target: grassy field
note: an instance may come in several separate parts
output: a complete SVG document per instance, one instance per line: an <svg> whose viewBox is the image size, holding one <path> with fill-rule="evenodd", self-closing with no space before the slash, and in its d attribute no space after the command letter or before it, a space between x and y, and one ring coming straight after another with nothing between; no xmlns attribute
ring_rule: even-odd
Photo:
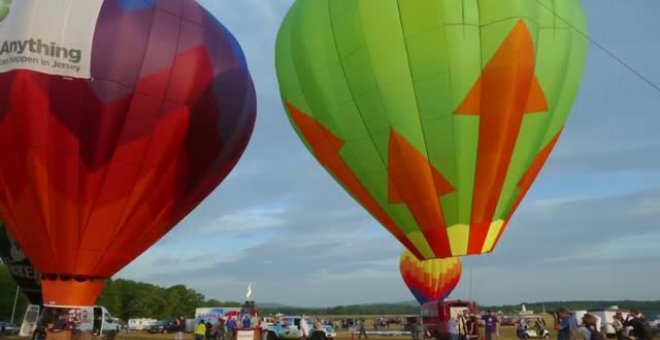
<svg viewBox="0 0 660 340"><path fill-rule="evenodd" d="M174 339L174 335L153 335L142 333L135 333L122 334L115 339L118 340L155 340ZM514 327L503 327L501 331L501 336L499 340L517 340ZM411 340L410 336L401 337L387 336L370 336L368 340ZM350 340L351 338L350 334L346 331L340 331L337 336L337 340ZM187 334L185 338L187 340L192 340L194 336Z"/></svg>
<svg viewBox="0 0 660 340"><path fill-rule="evenodd" d="M134 332L132 333L123 333L114 338L117 340L163 340L167 339L171 340L175 338L173 334L155 335L139 332ZM512 327L502 327L501 336L499 340L518 340L515 336L515 329ZM391 336L370 336L368 340L411 340L409 336L404 337L398 336L399 337ZM345 331L338 332L337 340L351 340L350 332ZM21 339L23 340L27 338L13 337L0 337L0 339L15 340ZM185 340L192 340L193 336L190 334L185 334Z"/></svg>

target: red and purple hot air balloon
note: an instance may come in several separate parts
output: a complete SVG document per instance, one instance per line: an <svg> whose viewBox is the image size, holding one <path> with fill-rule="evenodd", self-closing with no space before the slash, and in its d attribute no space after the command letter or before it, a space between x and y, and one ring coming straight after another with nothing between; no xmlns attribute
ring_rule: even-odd
<svg viewBox="0 0 660 340"><path fill-rule="evenodd" d="M256 111L255 90L239 43L223 25L193 0L23 0L11 2L8 14L0 24L0 194L0 216L39 272L43 273L42 286L46 305L92 306L101 290L103 280L109 278L163 236L215 189L234 167L245 149L254 126Z"/></svg>

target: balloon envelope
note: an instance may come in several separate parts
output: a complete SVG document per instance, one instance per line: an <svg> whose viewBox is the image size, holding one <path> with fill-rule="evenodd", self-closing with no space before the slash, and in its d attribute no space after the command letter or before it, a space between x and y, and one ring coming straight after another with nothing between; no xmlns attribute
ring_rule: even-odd
<svg viewBox="0 0 660 340"><path fill-rule="evenodd" d="M421 305L433 301L442 300L448 297L458 284L462 274L462 264L460 258L453 258L435 259L420 261L410 251L405 251L402 255L400 261L400 271L404 282Z"/></svg>
<svg viewBox="0 0 660 340"><path fill-rule="evenodd" d="M8 42L1 46L9 62L0 65L0 214L30 260L43 275L44 303L54 305L92 305L102 288L102 281L110 277L158 240L212 192L234 167L248 143L256 116L256 94L240 46L228 30L194 0L61 0L22 0L12 2L0 34Z"/></svg>
<svg viewBox="0 0 660 340"><path fill-rule="evenodd" d="M17 285L20 287L20 291L25 295L31 304L42 305L42 294L40 282L40 275L32 265L9 232L4 224L0 222L0 258Z"/></svg>
<svg viewBox="0 0 660 340"><path fill-rule="evenodd" d="M310 151L341 185L411 252L423 259L485 253L493 250L512 215L534 181L557 141L578 90L586 54L585 23L580 1L554 0L551 6L539 1L515 0L392 0L370 1L297 0L286 16L277 38L276 65L282 98L293 126Z"/></svg>

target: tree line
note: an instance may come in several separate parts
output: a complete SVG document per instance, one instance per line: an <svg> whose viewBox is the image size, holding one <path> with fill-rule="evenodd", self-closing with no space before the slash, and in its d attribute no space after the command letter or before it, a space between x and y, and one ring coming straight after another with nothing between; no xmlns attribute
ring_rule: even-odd
<svg viewBox="0 0 660 340"><path fill-rule="evenodd" d="M124 279L107 280L104 290L97 303L106 307L115 316L123 320L139 317L146 317L158 319L170 319L177 315L184 315L189 318L194 317L195 309L199 307L240 307L242 303L231 301L220 301L216 299L208 299L202 294L183 285L176 285L169 287L163 287L152 284ZM328 315L356 316L373 315L419 315L419 306L411 302L395 304L376 304L340 306L325 308L303 308L266 304L260 308L263 315L271 315L277 313L296 315L302 314L327 316ZM562 307L574 310L605 308L612 305L617 305L623 309L638 309L644 311L648 317L655 317L660 311L660 301L565 301L563 302L551 302L525 303L527 309L539 312L545 311L550 312ZM0 265L0 320L10 320L16 289L16 285L5 267ZM28 300L19 293L17 304L15 321L22 320ZM517 313L521 309L520 305L490 306L481 306L481 309L489 308L506 313Z"/></svg>

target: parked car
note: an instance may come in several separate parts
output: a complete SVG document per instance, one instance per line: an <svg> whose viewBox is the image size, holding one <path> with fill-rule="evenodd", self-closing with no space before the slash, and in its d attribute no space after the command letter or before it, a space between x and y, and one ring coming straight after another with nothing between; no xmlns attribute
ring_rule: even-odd
<svg viewBox="0 0 660 340"><path fill-rule="evenodd" d="M302 321L301 316L285 316L280 318L279 323L274 325L265 327L266 337L267 340L277 340L281 339L292 340L296 340L301 339L300 328L300 322L306 322L310 331L310 335L314 330L314 323L312 319L306 318ZM331 340L336 337L336 333L333 327L329 325L322 325L322 330L325 334L325 339Z"/></svg>
<svg viewBox="0 0 660 340"><path fill-rule="evenodd" d="M174 320L166 320L162 321L158 321L154 324L148 327L147 327L146 331L151 334L161 333L161 334L178 332L177 331L177 326Z"/></svg>
<svg viewBox="0 0 660 340"><path fill-rule="evenodd" d="M504 326L515 326L516 324L519 320L519 318L513 317L504 317L501 322L501 325Z"/></svg>
<svg viewBox="0 0 660 340"><path fill-rule="evenodd" d="M20 328L12 323L6 322L0 322L0 330L4 330L4 333L0 333L0 334L5 335L18 335Z"/></svg>

